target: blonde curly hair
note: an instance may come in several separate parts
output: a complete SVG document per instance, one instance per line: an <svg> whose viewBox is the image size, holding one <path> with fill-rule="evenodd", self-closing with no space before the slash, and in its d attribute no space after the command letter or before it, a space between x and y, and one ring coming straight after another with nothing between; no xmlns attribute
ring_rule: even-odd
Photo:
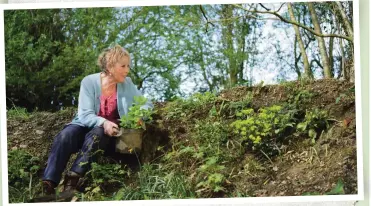
<svg viewBox="0 0 371 206"><path fill-rule="evenodd" d="M107 74L109 73L108 68L113 67L118 61L124 57L128 57L130 60L130 55L128 51L119 45L115 45L115 46L111 48L107 48L102 51L98 58L97 63L97 64L103 72Z"/></svg>

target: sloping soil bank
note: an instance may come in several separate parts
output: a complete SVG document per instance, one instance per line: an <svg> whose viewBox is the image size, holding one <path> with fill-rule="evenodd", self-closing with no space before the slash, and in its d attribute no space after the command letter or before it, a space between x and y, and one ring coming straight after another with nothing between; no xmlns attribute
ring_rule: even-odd
<svg viewBox="0 0 371 206"><path fill-rule="evenodd" d="M159 164L165 165L168 173L172 172L186 176L186 180L197 197L275 196L285 196L309 194L327 194L340 184L340 194L357 194L356 145L356 131L354 85L350 83L334 80L320 80L313 82L291 82L280 85L271 85L260 87L238 87L223 91L216 97L209 101L200 100L177 102L175 105L171 103L156 103L157 113L145 136L143 147L145 151L140 157L142 163ZM326 121L329 127L317 129L317 134L314 139L308 137L308 131L297 132L297 128L285 129L283 133L287 135L280 144L276 152L271 154L252 149L251 145L245 145L239 134L234 134L230 128L230 124L240 117L235 113L247 108L251 108L258 113L259 109L269 107L275 105L290 105L297 111L296 118L302 122L307 112L316 109L327 112ZM8 151L16 150L21 148L40 158L40 175L46 162L53 138L72 118L76 109L68 109L57 113L39 112L34 113L28 117L8 117L7 127L8 131ZM135 173L131 178L131 185L135 185ZM223 133L223 137L217 136Z"/></svg>

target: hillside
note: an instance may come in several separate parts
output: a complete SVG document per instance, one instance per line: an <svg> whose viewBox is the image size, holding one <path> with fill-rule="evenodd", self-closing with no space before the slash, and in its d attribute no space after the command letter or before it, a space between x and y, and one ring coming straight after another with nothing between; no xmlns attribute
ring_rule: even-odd
<svg viewBox="0 0 371 206"><path fill-rule="evenodd" d="M78 196L78 201L97 200L150 199L179 198L270 196L345 194L357 194L356 147L356 129L354 84L331 79L311 82L289 82L278 85L250 87L238 87L222 91L216 96L210 93L196 94L185 100L179 99L172 102L156 103L154 120L145 133L143 148L144 152L140 156L140 165L135 156L117 156L110 158L102 158L87 177L85 194ZM38 178L42 173L53 138L72 117L75 111L74 107L54 113L44 112L25 113L20 110L12 110L8 112L8 149L10 156L9 166L10 174L10 200L14 202L25 202L40 192ZM28 190L29 182L35 185L34 189ZM21 161L32 157L34 161ZM19 174L20 168L25 169Z"/></svg>

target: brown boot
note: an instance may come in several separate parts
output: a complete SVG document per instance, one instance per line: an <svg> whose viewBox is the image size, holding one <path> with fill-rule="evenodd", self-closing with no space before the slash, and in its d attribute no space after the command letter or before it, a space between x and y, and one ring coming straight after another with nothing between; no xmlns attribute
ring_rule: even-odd
<svg viewBox="0 0 371 206"><path fill-rule="evenodd" d="M56 183L53 182L48 180L44 180L42 183L43 188L43 192L46 196L47 195L55 194Z"/></svg>
<svg viewBox="0 0 371 206"><path fill-rule="evenodd" d="M64 184L63 191L61 192L70 191L76 191L78 188L78 184L81 177L80 175L74 172L70 171L66 174L66 175L63 182Z"/></svg>

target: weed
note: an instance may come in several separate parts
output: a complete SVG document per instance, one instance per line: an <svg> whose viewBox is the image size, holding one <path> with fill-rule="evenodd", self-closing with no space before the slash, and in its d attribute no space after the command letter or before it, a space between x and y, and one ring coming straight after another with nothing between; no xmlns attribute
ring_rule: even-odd
<svg viewBox="0 0 371 206"><path fill-rule="evenodd" d="M269 107L265 108L261 108L257 114L253 109L245 109L238 112L235 115L241 119L232 122L230 125L236 135L237 134L241 136L241 140L244 144L252 146L252 150L262 149L264 152L272 154L276 147L272 147L272 144L275 145L278 139L285 136L286 128L295 126L295 122L293 120L292 113L285 111L281 106L276 105Z"/></svg>
<svg viewBox="0 0 371 206"><path fill-rule="evenodd" d="M203 93L196 93L191 96L187 99L178 99L168 104L168 105L165 109L165 119L177 119L186 117L189 113L197 109L202 109L215 102L216 98L215 94L210 92L207 92Z"/></svg>
<svg viewBox="0 0 371 206"><path fill-rule="evenodd" d="M231 102L228 106L228 109L230 113L227 115L232 115L236 113L236 111L251 107L251 105L253 98L253 93L249 91L244 98L240 101L235 102Z"/></svg>
<svg viewBox="0 0 371 206"><path fill-rule="evenodd" d="M341 101L345 101L346 99L350 99L354 100L355 88L356 87L353 87L347 90L343 93L342 93L337 97L335 101L337 103L335 104L339 104Z"/></svg>
<svg viewBox="0 0 371 206"><path fill-rule="evenodd" d="M190 185L186 179L186 177L180 174L174 173L173 172L167 173L161 165L150 164L145 164L138 173L137 180L138 178L137 184L129 185L131 186L126 185L117 192L112 198L114 200L138 200L161 199L167 199L190 198L194 198L195 194L193 193Z"/></svg>
<svg viewBox="0 0 371 206"><path fill-rule="evenodd" d="M294 94L287 96L289 97L288 100L289 105L292 105L296 107L294 108L299 108L303 106L303 104L305 104L311 102L311 99L315 94L309 91L304 89L299 89L301 90L297 90Z"/></svg>
<svg viewBox="0 0 371 206"><path fill-rule="evenodd" d="M323 195L341 195L345 194L344 189L344 184L342 180L340 178L334 188L333 188L328 192L327 192ZM317 192L306 192L302 195L304 196L313 195L321 195L321 193Z"/></svg>
<svg viewBox="0 0 371 206"><path fill-rule="evenodd" d="M124 128L135 129L139 129L143 127L145 125L141 125L137 123L141 120L142 120L146 122L151 122L152 120L152 114L155 112L150 109L145 109L141 108L147 101L146 97L140 96L135 96L133 105L129 108L129 110L128 114L123 116L120 120L121 121L120 126Z"/></svg>
<svg viewBox="0 0 371 206"><path fill-rule="evenodd" d="M119 164L105 164L91 163L91 170L87 174L88 181L90 182L90 186L85 189L84 199L89 200L103 200L108 188L112 189L114 187L119 188L123 186L123 181L126 176L130 176L130 171L126 169L126 168Z"/></svg>
<svg viewBox="0 0 371 206"><path fill-rule="evenodd" d="M198 169L199 173L199 177L198 184L195 186L200 189L196 191L199 193L207 193L224 191L226 189L223 187L226 177L222 174L222 170L226 167L219 163L219 158L215 156L206 159L204 163Z"/></svg>
<svg viewBox="0 0 371 206"><path fill-rule="evenodd" d="M329 128L329 125L327 121L328 115L326 111L322 111L316 108L316 109L309 111L307 109L306 114L304 120L297 125L297 129L298 131L306 134L312 139L312 143L315 143L315 139L317 138L317 134L323 130Z"/></svg>
<svg viewBox="0 0 371 206"><path fill-rule="evenodd" d="M9 194L9 200L11 203L20 202L24 202L29 200L33 198L40 188L40 185L36 177L36 174L40 168L39 166L40 160L22 149L17 149L8 152L8 172Z"/></svg>
<svg viewBox="0 0 371 206"><path fill-rule="evenodd" d="M8 117L17 118L27 119L32 115L26 110L28 109L20 107L14 106L12 107L8 110L7 111L7 115Z"/></svg>

